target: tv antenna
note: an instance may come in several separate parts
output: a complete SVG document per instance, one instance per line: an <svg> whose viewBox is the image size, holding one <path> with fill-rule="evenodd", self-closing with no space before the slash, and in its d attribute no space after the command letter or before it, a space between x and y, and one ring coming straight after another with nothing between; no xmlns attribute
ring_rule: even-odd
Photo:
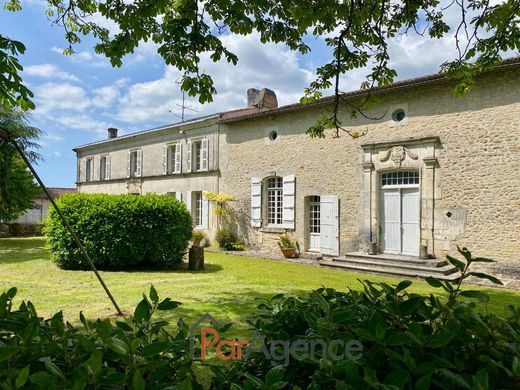
<svg viewBox="0 0 520 390"><path fill-rule="evenodd" d="M171 110L168 110L171 114L181 119L181 123L185 121L185 111L188 110L189 110L196 113L199 110L196 110L190 107L185 104L185 91L182 91L182 104L177 104L175 105L181 108L181 115L179 115L175 113ZM178 84L180 83L178 82L177 82Z"/></svg>

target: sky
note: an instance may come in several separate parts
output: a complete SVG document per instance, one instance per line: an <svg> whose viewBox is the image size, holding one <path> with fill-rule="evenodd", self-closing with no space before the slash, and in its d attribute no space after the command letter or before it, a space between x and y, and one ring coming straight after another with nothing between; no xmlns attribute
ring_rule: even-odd
<svg viewBox="0 0 520 390"><path fill-rule="evenodd" d="M60 28L52 25L45 15L46 4L39 0L23 0L23 11L13 13L0 9L0 33L26 44L27 52L19 59L24 69L21 75L29 88L34 92L36 108L31 114L30 123L46 132L40 140L42 158L36 169L48 187L75 187L76 161L73 147L107 138L108 127L118 127L120 135L177 122L181 111L182 94L178 82L182 73L165 65L153 44L143 44L133 54L125 57L122 68L112 68L108 60L93 51L94 41L88 38L74 48L76 55L64 56L62 52L67 43ZM313 51L305 56L292 52L285 46L272 44L262 45L256 35L244 36L224 35L222 39L227 47L240 58L237 67L223 62L204 61L203 69L213 76L218 93L211 104L201 105L193 98L186 98L186 105L196 111L186 110L186 118L246 107L247 88L269 88L275 91L280 105L296 103L303 94L303 90L314 78L316 67L328 61L331 53L324 43L324 37L314 37L307 39ZM398 36L390 42L391 65L398 71L398 80L436 73L442 63L455 57L454 37L449 35L441 39L431 39L412 34L405 36ZM357 90L368 70L355 70L342 79L342 91ZM448 16L455 21L456 14ZM108 22L100 21L110 27Z"/></svg>

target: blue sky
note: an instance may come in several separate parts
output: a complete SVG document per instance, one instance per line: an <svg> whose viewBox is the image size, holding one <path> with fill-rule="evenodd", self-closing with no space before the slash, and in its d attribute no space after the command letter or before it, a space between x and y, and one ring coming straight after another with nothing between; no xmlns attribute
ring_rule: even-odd
<svg viewBox="0 0 520 390"><path fill-rule="evenodd" d="M120 129L120 134L146 129L179 121L169 110L179 115L182 96L177 82L181 74L176 70L164 65L153 44L142 45L135 53L125 58L123 68L112 68L107 59L94 53L92 39L86 39L74 48L77 54L65 57L61 52L66 43L61 28L52 25L45 15L45 3L35 0L23 1L23 11L15 13L0 10L0 32L12 39L22 41L27 47L26 54L19 59L25 70L21 76L35 95L36 110L31 114L31 124L45 131L46 135L40 140L44 161L40 162L37 169L48 187L75 187L76 163L73 147L106 138L106 129L111 126ZM251 87L258 88L266 87L275 90L280 105L294 103L301 97L303 90L313 78L315 67L328 60L328 51L322 38L309 39L313 49L310 55L301 57L281 45L261 45L256 36L241 37L229 36L222 37L228 48L239 56L239 63L237 67L224 63L215 64L207 59L203 68L213 76L218 92L213 103L202 106L193 98L187 99L187 104L198 112L187 111L187 117L197 116L244 107L246 103L246 90ZM393 63L399 73L399 80L437 72L440 64L454 55L453 38L449 36L440 40L431 40L412 35L397 37L390 46ZM342 90L357 89L367 70L358 70L346 76L342 83Z"/></svg>

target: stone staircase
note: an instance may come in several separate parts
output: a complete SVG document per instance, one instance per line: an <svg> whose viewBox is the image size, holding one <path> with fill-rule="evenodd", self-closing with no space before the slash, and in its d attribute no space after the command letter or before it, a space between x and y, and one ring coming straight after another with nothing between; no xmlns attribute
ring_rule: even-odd
<svg viewBox="0 0 520 390"><path fill-rule="evenodd" d="M457 281L459 274L456 268L454 267L445 260L433 259L419 259L416 257L384 254L370 255L360 252L346 253L345 256L324 260L320 262L320 266L365 273L372 273L413 278L425 278L429 276L435 277L441 280Z"/></svg>

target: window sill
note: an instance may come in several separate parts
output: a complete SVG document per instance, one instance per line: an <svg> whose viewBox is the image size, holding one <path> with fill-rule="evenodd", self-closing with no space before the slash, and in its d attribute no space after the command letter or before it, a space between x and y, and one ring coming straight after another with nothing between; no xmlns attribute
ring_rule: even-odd
<svg viewBox="0 0 520 390"><path fill-rule="evenodd" d="M271 233L278 233L282 234L286 232L287 230L286 228L273 226L264 226L260 228L259 229L260 232Z"/></svg>

